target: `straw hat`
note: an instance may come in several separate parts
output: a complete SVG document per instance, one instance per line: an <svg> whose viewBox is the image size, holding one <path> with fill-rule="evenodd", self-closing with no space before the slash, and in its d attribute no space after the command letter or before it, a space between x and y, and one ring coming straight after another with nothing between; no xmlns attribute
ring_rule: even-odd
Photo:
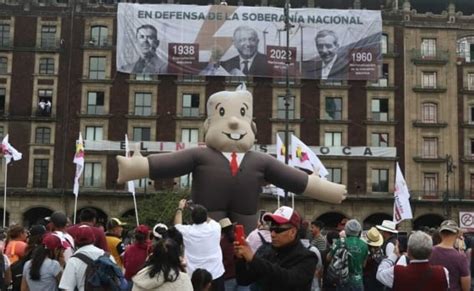
<svg viewBox="0 0 474 291"><path fill-rule="evenodd" d="M379 231L374 227L373 227L369 229L364 238L364 240L369 246L373 246L377 247L382 245L383 243L383 237Z"/></svg>
<svg viewBox="0 0 474 291"><path fill-rule="evenodd" d="M222 229L232 225L232 223L230 219L226 217L227 218L224 218L220 220L219 219L219 223Z"/></svg>
<svg viewBox="0 0 474 291"><path fill-rule="evenodd" d="M382 224L380 225L376 225L376 228L379 230L396 234L399 232L396 229L396 223L392 221L388 220L383 220Z"/></svg>

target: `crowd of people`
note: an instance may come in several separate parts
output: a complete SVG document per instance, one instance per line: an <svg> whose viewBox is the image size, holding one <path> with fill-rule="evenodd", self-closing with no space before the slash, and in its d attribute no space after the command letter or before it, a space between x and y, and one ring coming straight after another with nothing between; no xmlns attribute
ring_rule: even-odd
<svg viewBox="0 0 474 291"><path fill-rule="evenodd" d="M31 226L28 230L19 225L11 225L1 237L3 254L0 258L0 290L73 290L85 291L98 284L106 290L228 290L234 291L275 290L372 290L376 291L389 290L455 290L464 291L471 290L471 273L474 268L471 245L455 222L446 219L437 230L414 231L407 238L398 234L397 225L388 219L364 232L357 219L344 219L336 229L326 230L323 222L316 220L309 223L302 220L296 210L284 205L272 213L262 213L253 230L247 236L235 230L237 224L226 217L218 222L208 217L206 208L200 205L190 205L184 200L180 200L172 225L158 223L152 227L142 224L133 228L133 238L129 241L123 233L126 224L117 218L110 218L105 228L96 224L96 212L89 208L83 209L79 216L79 223L72 225L64 213L56 211L41 224ZM190 211L191 223L183 224L183 211ZM107 272L102 270L112 270L113 277L104 277Z"/></svg>

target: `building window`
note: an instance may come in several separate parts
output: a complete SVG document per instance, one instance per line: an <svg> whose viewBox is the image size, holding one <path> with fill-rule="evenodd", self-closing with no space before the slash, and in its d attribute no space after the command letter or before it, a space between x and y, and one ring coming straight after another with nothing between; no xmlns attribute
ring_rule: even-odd
<svg viewBox="0 0 474 291"><path fill-rule="evenodd" d="M474 174L470 174L470 194L471 198L474 197Z"/></svg>
<svg viewBox="0 0 474 291"><path fill-rule="evenodd" d="M472 106L469 106L469 122L470 124L474 124L474 106L470 105Z"/></svg>
<svg viewBox="0 0 474 291"><path fill-rule="evenodd" d="M388 192L388 170L386 169L372 169L372 192Z"/></svg>
<svg viewBox="0 0 474 291"><path fill-rule="evenodd" d="M33 180L33 187L38 188L47 188L48 184L49 159L34 159Z"/></svg>
<svg viewBox="0 0 474 291"><path fill-rule="evenodd" d="M198 117L199 115L199 111L200 95L195 93L186 93L182 95L182 115L188 117Z"/></svg>
<svg viewBox="0 0 474 291"><path fill-rule="evenodd" d="M6 89L4 88L0 88L0 113L4 113L5 109L6 92Z"/></svg>
<svg viewBox="0 0 474 291"><path fill-rule="evenodd" d="M51 114L52 104L52 99L53 91L50 89L39 89L38 92L38 101L39 99L38 108L38 113L42 115L48 116Z"/></svg>
<svg viewBox="0 0 474 291"><path fill-rule="evenodd" d="M436 76L437 78L436 72L423 72L422 75L422 88L436 88L437 83Z"/></svg>
<svg viewBox="0 0 474 291"><path fill-rule="evenodd" d="M422 122L425 123L436 123L437 121L437 104L435 103L423 103L422 106Z"/></svg>
<svg viewBox="0 0 474 291"><path fill-rule="evenodd" d="M104 92L100 91L90 91L89 93L88 91L87 106L87 114L103 114L104 112Z"/></svg>
<svg viewBox="0 0 474 291"><path fill-rule="evenodd" d="M389 113L388 104L389 104L388 99L381 99L375 98L377 99L372 99L371 106L371 114L372 120L377 121L388 121L388 111Z"/></svg>
<svg viewBox="0 0 474 291"><path fill-rule="evenodd" d="M0 24L0 47L9 47L10 45L10 25L8 24Z"/></svg>
<svg viewBox="0 0 474 291"><path fill-rule="evenodd" d="M278 96L277 111L277 118L280 119L285 119L286 117L285 96ZM294 119L295 117L295 98L294 96L290 96L288 100L289 105L288 108L288 113L289 119Z"/></svg>
<svg viewBox="0 0 474 291"><path fill-rule="evenodd" d="M105 79L106 67L106 57L90 57L89 60L89 79L92 79L101 80Z"/></svg>
<svg viewBox="0 0 474 291"><path fill-rule="evenodd" d="M467 76L467 80L468 82L467 87L468 85L468 90L474 90L474 73L469 73Z"/></svg>
<svg viewBox="0 0 474 291"><path fill-rule="evenodd" d="M85 131L86 129L85 140L95 141L99 140L97 141L103 140L103 127L101 126L86 126Z"/></svg>
<svg viewBox="0 0 474 291"><path fill-rule="evenodd" d="M424 38L423 40L422 38L421 49L421 53L422 57L435 57L436 55L436 39L428 38Z"/></svg>
<svg viewBox="0 0 474 291"><path fill-rule="evenodd" d="M151 108L152 102L151 103L152 98L152 94L150 93L137 93L139 92L135 93L134 113L135 115L146 116L150 116L152 107Z"/></svg>
<svg viewBox="0 0 474 291"><path fill-rule="evenodd" d="M371 138L372 146L379 147L388 147L389 141L389 134L387 133L372 133Z"/></svg>
<svg viewBox="0 0 474 291"><path fill-rule="evenodd" d="M324 145L329 147L330 146L341 146L342 144L342 133L340 132L325 132L324 141Z"/></svg>
<svg viewBox="0 0 474 291"><path fill-rule="evenodd" d="M438 174L436 173L424 173L423 180L424 178L423 185L424 195L429 196L435 196L437 195L438 187Z"/></svg>
<svg viewBox="0 0 474 291"><path fill-rule="evenodd" d="M4 126L0 126L0 138L3 139L5 134L5 133L4 130L5 132Z"/></svg>
<svg viewBox="0 0 474 291"><path fill-rule="evenodd" d="M325 102L325 119L330 120L342 120L342 98L338 97L326 97Z"/></svg>
<svg viewBox="0 0 474 291"><path fill-rule="evenodd" d="M140 81L152 81L153 79L152 75L148 74L136 74L135 76L135 80Z"/></svg>
<svg viewBox="0 0 474 291"><path fill-rule="evenodd" d="M7 61L9 60L5 57L0 57L0 74L7 74L8 72Z"/></svg>
<svg viewBox="0 0 474 291"><path fill-rule="evenodd" d="M51 129L47 127L37 127L35 131L35 143L38 144L50 144L51 134Z"/></svg>
<svg viewBox="0 0 474 291"><path fill-rule="evenodd" d="M84 167L84 186L89 187L98 187L101 185L101 181L102 171L101 163L97 162L85 162Z"/></svg>
<svg viewBox="0 0 474 291"><path fill-rule="evenodd" d="M56 47L56 26L52 25L43 25L41 28L41 47L44 48L52 48Z"/></svg>
<svg viewBox="0 0 474 291"><path fill-rule="evenodd" d="M474 155L474 139L470 139L470 154L472 158Z"/></svg>
<svg viewBox="0 0 474 291"><path fill-rule="evenodd" d="M39 68L39 74L46 75L50 75L54 74L54 58L42 58L40 59Z"/></svg>
<svg viewBox="0 0 474 291"><path fill-rule="evenodd" d="M90 44L96 46L107 46L108 44L108 28L105 26L93 26L91 29L91 35Z"/></svg>
<svg viewBox="0 0 474 291"><path fill-rule="evenodd" d="M340 168L327 168L329 174L327 177L328 180L335 183L341 184L342 182L342 169Z"/></svg>
<svg viewBox="0 0 474 291"><path fill-rule="evenodd" d="M422 157L425 158L438 158L438 140L437 138L429 137L424 137L423 140Z"/></svg>
<svg viewBox="0 0 474 291"><path fill-rule="evenodd" d="M388 52L388 35L384 33L383 32L381 39L381 53L383 54L387 54Z"/></svg>
<svg viewBox="0 0 474 291"><path fill-rule="evenodd" d="M134 127L133 130L133 141L150 141L151 139L151 134L150 136L151 131L149 127Z"/></svg>
<svg viewBox="0 0 474 291"><path fill-rule="evenodd" d="M181 142L190 143L198 143L199 135L199 131L198 129L184 128L181 131Z"/></svg>

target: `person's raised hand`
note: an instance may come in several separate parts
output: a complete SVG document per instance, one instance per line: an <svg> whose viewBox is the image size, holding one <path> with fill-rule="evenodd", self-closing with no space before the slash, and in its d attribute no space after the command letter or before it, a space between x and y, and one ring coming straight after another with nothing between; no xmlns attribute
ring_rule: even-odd
<svg viewBox="0 0 474 291"><path fill-rule="evenodd" d="M242 258L247 262L249 262L253 260L254 254L252 250L244 238L241 245L237 238L236 239L233 244L234 244L234 253L237 258Z"/></svg>

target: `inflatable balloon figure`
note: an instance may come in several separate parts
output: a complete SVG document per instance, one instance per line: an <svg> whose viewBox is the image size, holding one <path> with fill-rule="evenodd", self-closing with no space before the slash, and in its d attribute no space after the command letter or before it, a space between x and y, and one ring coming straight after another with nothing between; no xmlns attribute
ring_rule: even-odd
<svg viewBox="0 0 474 291"><path fill-rule="evenodd" d="M152 179L173 178L192 173L192 186L191 193L193 202L204 205L208 210L210 217L216 220L228 217L234 222L244 225L247 232L256 227L259 196L264 185L273 184L288 191L331 203L340 203L345 198L346 190L344 185L336 184L323 179L316 175L309 175L302 171L286 165L270 155L250 150L255 142L256 126L252 120L253 112L253 96L242 85L235 91L223 91L212 94L207 103L207 112L208 116L204 124L205 139L206 147L197 147L169 153L152 154L144 158L137 149L133 156L128 158L121 156L117 157L119 170L118 183L148 177Z"/></svg>

